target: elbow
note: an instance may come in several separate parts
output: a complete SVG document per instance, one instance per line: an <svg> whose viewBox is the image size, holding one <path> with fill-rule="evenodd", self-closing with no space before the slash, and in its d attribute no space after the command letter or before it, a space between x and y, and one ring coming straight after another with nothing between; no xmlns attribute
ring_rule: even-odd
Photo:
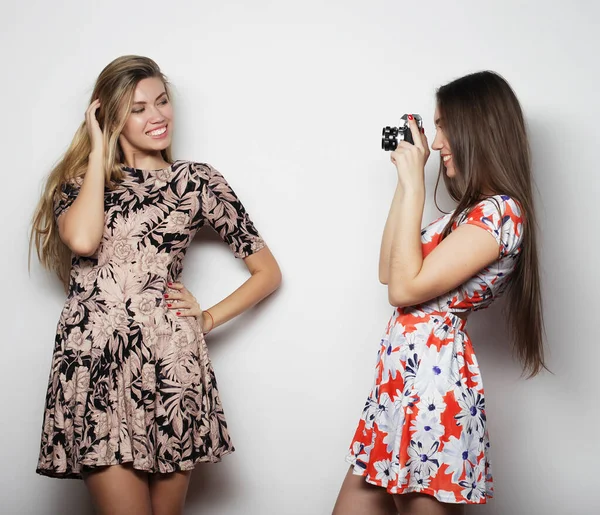
<svg viewBox="0 0 600 515"><path fill-rule="evenodd" d="M406 291L399 290L398 288L394 288L388 287L388 300L390 304L394 307L400 308L414 305L415 303L414 299L410 297Z"/></svg>
<svg viewBox="0 0 600 515"><path fill-rule="evenodd" d="M255 283L259 288L261 292L261 298L264 298L272 293L280 287L282 280L282 273L279 265L268 248L263 248L257 256L250 256L244 260L249 272L254 279Z"/></svg>
<svg viewBox="0 0 600 515"><path fill-rule="evenodd" d="M414 306L433 297L429 297L427 292L423 285L423 281L415 277L394 277L390 277L388 288L388 301L392 306L400 308Z"/></svg>
<svg viewBox="0 0 600 515"><path fill-rule="evenodd" d="M85 257L89 257L94 255L99 245L99 242L91 240L88 238L73 238L66 242L66 243L73 253L79 256Z"/></svg>
<svg viewBox="0 0 600 515"><path fill-rule="evenodd" d="M279 267L276 263L275 265L266 267L261 270L255 270L251 271L251 275L261 279L262 287L268 296L279 288L282 282L282 274Z"/></svg>
<svg viewBox="0 0 600 515"><path fill-rule="evenodd" d="M279 267L277 265L276 269L272 270L270 276L270 281L271 287L273 292L278 289L281 285L282 281L282 273Z"/></svg>
<svg viewBox="0 0 600 515"><path fill-rule="evenodd" d="M380 265L379 268L378 272L379 282L384 285L388 285L389 273L389 267L387 267Z"/></svg>
<svg viewBox="0 0 600 515"><path fill-rule="evenodd" d="M59 223L59 234L61 239L68 248L76 255L84 257L89 257L95 254L99 246L102 239L103 230L94 230L93 228L85 227L83 228L66 224L69 220L64 220L62 224Z"/></svg>

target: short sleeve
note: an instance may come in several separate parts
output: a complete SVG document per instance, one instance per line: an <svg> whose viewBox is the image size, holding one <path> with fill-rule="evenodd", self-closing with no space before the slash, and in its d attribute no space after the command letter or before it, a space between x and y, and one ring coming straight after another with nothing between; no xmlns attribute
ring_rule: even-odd
<svg viewBox="0 0 600 515"><path fill-rule="evenodd" d="M56 191L54 195L54 211L55 219L57 219L68 210L77 197L81 187L81 178L74 178L76 179L71 179L63 183Z"/></svg>
<svg viewBox="0 0 600 515"><path fill-rule="evenodd" d="M500 250L500 257L517 254L521 251L523 224L523 220L522 211L519 203L510 197L503 195L496 195L480 202L458 222L458 226L466 224L473 225L480 227L492 234L498 243Z"/></svg>
<svg viewBox="0 0 600 515"><path fill-rule="evenodd" d="M265 246L265 242L260 236L243 205L223 176L216 170L209 165L196 163L195 167L200 179L200 191L201 213L203 220L211 226L229 246L237 258L245 258L259 251Z"/></svg>

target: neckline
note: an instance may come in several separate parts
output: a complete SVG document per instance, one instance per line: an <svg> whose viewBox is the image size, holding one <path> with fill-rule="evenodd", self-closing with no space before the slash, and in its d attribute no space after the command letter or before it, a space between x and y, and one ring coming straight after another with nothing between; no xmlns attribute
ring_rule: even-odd
<svg viewBox="0 0 600 515"><path fill-rule="evenodd" d="M124 164L121 164L122 169L127 171L140 173L153 174L157 174L161 172L171 172L174 166L178 161L176 160L167 167L158 169L142 169L138 168L130 167Z"/></svg>

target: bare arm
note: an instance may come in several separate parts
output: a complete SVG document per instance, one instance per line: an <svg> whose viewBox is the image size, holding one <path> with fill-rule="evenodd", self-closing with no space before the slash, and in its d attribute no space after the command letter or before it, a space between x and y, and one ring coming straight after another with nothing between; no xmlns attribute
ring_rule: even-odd
<svg viewBox="0 0 600 515"><path fill-rule="evenodd" d="M105 185L104 160L102 155L90 154L88 168L81 187L76 199L68 210L58 218L58 226L61 239L75 254L82 256L89 256L94 254L102 238L104 227L104 189Z"/></svg>
<svg viewBox="0 0 600 515"><path fill-rule="evenodd" d="M281 273L277 262L268 248L264 248L243 260L252 276L237 289L237 290L215 305L203 311L194 297L180 282L169 286L180 291L180 293L169 293L168 300L180 301L169 305L168 308L177 312L178 316L202 316L202 327L204 331L210 331L214 328L225 323L252 307L265 298L278 288L281 282ZM210 311L210 315L205 312Z"/></svg>
<svg viewBox="0 0 600 515"><path fill-rule="evenodd" d="M423 261L420 234L425 194L424 188L419 188L409 193L405 190L397 189L393 202L398 205L397 218L392 236L389 267L388 294L390 302L394 305L399 305L405 301L404 289L408 278L414 278L420 270Z"/></svg>
<svg viewBox="0 0 600 515"><path fill-rule="evenodd" d="M382 284L388 284L389 278L389 269L393 235L396 228L396 224L399 214L399 200L398 189L397 189L392 201L386 222L382 238L379 261L379 279Z"/></svg>
<svg viewBox="0 0 600 515"><path fill-rule="evenodd" d="M223 176L208 164L198 164L197 171L202 183L201 193L203 217L230 247L236 256L242 257L251 277L230 295L209 309L210 314L203 313L203 327L209 331L235 317L256 304L277 289L281 281L281 272L275 259L260 237L241 202ZM252 251L255 247L261 250Z"/></svg>
<svg viewBox="0 0 600 515"><path fill-rule="evenodd" d="M420 237L420 230L424 192L420 194L408 195L400 193L402 198L398 222L394 234L391 252L388 296L391 304L400 307L414 305L430 300L459 286L499 257L499 246L494 237L484 229L471 225L460 226L441 242L427 257L423 259Z"/></svg>
<svg viewBox="0 0 600 515"><path fill-rule="evenodd" d="M399 181L396 188L384 230L380 251L379 268L379 279L382 284L389 284L390 270L390 263L394 236L398 229L398 220L403 216L402 212L403 194L402 196L403 187ZM412 122L413 137L419 142L418 146L422 152L423 168L429 157L430 153L427 139L423 129L420 134L416 125ZM421 200L421 188L424 195L424 184L422 180L416 183L420 186L416 188L415 193L420 196L416 200ZM419 225L422 217L423 206L421 205L417 210L418 212L412 214L419 218ZM393 163L395 162L394 151L391 155Z"/></svg>
<svg viewBox="0 0 600 515"><path fill-rule="evenodd" d="M399 186L396 191L393 203L397 204L391 245L388 287L388 296L391 304L400 307L415 305L434 298L455 288L475 275L481 270L498 258L500 249L497 241L489 232L480 227L467 225L461 226L455 230L447 237L423 260L423 256L420 235L425 196L424 175L424 166L428 153L427 141L424 136L420 136L415 122L409 118L409 123L413 135L414 145L401 141L396 150L391 153L391 159L397 167Z"/></svg>
<svg viewBox="0 0 600 515"><path fill-rule="evenodd" d="M266 247L243 260L252 276L237 289L220 302L208 309L214 320L213 328L223 324L252 307L272 293L280 286L282 277L279 266L270 250ZM203 312L203 328L210 328L212 323L209 315Z"/></svg>
<svg viewBox="0 0 600 515"><path fill-rule="evenodd" d="M104 227L104 194L105 180L103 142L103 136L95 115L100 103L96 100L90 104L86 112L86 124L92 147L88 162L88 168L84 177L82 186L75 200L69 209L58 218L58 225L60 238L76 255L89 256L94 254L102 238Z"/></svg>

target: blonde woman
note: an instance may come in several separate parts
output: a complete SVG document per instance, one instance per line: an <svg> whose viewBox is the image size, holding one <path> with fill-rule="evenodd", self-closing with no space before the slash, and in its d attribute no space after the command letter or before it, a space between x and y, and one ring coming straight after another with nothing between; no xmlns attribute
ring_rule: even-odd
<svg viewBox="0 0 600 515"><path fill-rule="evenodd" d="M33 220L32 237L42 264L58 273L69 293L58 323L44 417L38 473L52 477L84 479L99 514L181 514L191 471L198 462L216 462L233 450L203 336L256 304L276 289L282 280L278 264L251 222L246 210L226 181L211 165L171 159L171 147L174 119L167 80L153 60L137 56L124 56L110 63L99 75L83 122L66 153L50 175ZM251 277L228 297L205 311L180 281L186 249L199 228L206 224L212 226L248 268Z"/></svg>

